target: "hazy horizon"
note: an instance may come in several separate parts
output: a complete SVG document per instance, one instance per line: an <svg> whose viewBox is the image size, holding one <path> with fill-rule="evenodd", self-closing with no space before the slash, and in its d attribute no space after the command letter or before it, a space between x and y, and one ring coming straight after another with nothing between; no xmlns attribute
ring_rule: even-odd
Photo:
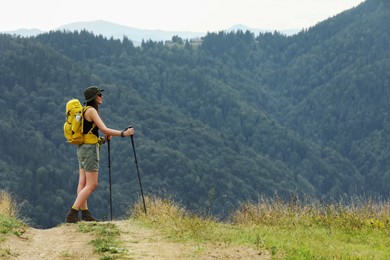
<svg viewBox="0 0 390 260"><path fill-rule="evenodd" d="M365 1L363 0L237 0L201 0L188 2L184 6L182 1L176 0L168 0L164 1L152 0L139 1L131 3L125 0L112 0L109 4L100 0L87 0L81 1L71 0L67 1L39 0L33 1L19 0L5 2L0 12L0 31L13 31L21 29L38 29L44 31L52 30L71 23L102 20L121 25L146 30L183 31L202 32L223 30L235 25L241 24L251 28L270 30L304 29L313 26L319 22L352 8Z"/></svg>

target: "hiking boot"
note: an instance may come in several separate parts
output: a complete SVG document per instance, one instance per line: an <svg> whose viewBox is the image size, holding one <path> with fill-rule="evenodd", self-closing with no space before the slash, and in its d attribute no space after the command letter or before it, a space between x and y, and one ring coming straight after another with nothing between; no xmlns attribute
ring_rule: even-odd
<svg viewBox="0 0 390 260"><path fill-rule="evenodd" d="M66 217L66 223L77 223L79 221L78 214L78 210L76 210L72 208L67 214Z"/></svg>
<svg viewBox="0 0 390 260"><path fill-rule="evenodd" d="M86 210L81 210L82 214L82 220L85 221L98 221L98 220L94 218L89 210L88 209Z"/></svg>

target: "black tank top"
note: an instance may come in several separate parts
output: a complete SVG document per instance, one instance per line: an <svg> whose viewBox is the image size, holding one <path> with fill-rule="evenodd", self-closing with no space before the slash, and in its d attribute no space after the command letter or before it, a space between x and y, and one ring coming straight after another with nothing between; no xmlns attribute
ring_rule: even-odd
<svg viewBox="0 0 390 260"><path fill-rule="evenodd" d="M84 120L83 129L83 133L86 134L90 131L94 124L93 122L90 122L86 120ZM95 136L99 137L98 128L95 126L92 131L92 132Z"/></svg>
<svg viewBox="0 0 390 260"><path fill-rule="evenodd" d="M87 134L91 129L94 125L94 123L89 121L84 118L83 131L84 134ZM99 137L98 128L96 125L95 126L92 131L92 132L95 136ZM86 109L84 112L85 113Z"/></svg>

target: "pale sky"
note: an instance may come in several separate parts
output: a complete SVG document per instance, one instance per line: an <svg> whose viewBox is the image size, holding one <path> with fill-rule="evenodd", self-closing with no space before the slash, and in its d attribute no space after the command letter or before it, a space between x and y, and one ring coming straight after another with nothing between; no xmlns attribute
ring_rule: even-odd
<svg viewBox="0 0 390 260"><path fill-rule="evenodd" d="M40 29L44 31L52 30L69 23L102 20L140 29L159 29L167 31L185 31L202 32L223 30L237 24L242 24L251 28L274 30L301 29L313 26L317 23L358 5L365 0L193 0L189 1L183 0L112 0L108 1L96 0L68 0L64 1L50 0L9 0L2 2L0 10L0 32L17 30L22 28L27 29Z"/></svg>

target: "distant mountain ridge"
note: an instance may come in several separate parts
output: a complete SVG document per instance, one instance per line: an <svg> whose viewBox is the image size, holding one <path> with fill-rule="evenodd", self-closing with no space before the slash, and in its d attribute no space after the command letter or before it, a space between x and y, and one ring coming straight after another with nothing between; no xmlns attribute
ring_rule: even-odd
<svg viewBox="0 0 390 260"><path fill-rule="evenodd" d="M132 40L135 45L140 45L143 40L162 41L171 40L173 36L177 35L178 36L185 39L189 39L201 37L207 33L201 32L179 31L165 31L156 29L156 30L139 29L137 28L125 26L102 20L96 20L98 21L82 22L77 22L65 25L56 29L60 30L79 31L84 29L88 31L92 32L96 35L102 35L108 38L121 39L125 36L131 40Z"/></svg>
<svg viewBox="0 0 390 260"><path fill-rule="evenodd" d="M8 31L0 32L1 33L15 35L19 35L23 37L26 37L35 36L39 34L46 32L39 29L34 28L32 29L26 29L22 28L24 29L20 29L13 31Z"/></svg>
<svg viewBox="0 0 390 260"><path fill-rule="evenodd" d="M177 31L167 31L156 29L157 30L142 29L126 26L102 20L78 22L76 22L64 25L52 30L78 31L85 30L92 32L96 35L101 35L107 38L122 39L124 36L133 41L134 45L140 45L142 41L152 40L153 41L164 41L171 40L173 36L178 36L184 39L193 39L205 36L207 32ZM19 35L25 37L35 36L46 32L35 28L33 29L21 29L13 31L7 31L2 33ZM248 30L257 35L261 32L265 32L268 30L251 28L241 24L237 24L227 29L221 29L221 31L235 31L239 30L246 31ZM280 32L284 34L289 35L297 33L299 29L292 29L290 30L284 30Z"/></svg>

